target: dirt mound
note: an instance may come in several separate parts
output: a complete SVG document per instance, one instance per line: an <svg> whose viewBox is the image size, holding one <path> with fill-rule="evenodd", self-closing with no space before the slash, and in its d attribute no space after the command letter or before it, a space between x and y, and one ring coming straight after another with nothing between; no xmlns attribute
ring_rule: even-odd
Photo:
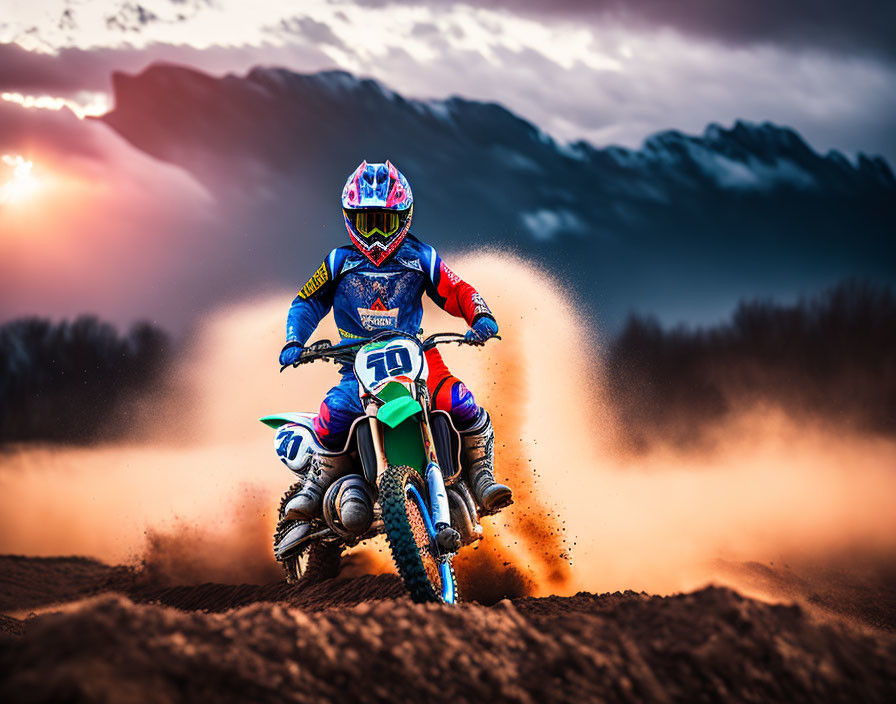
<svg viewBox="0 0 896 704"><path fill-rule="evenodd" d="M11 635L22 635L24 632L24 622L18 619L4 615L0 615L0 634Z"/></svg>
<svg viewBox="0 0 896 704"><path fill-rule="evenodd" d="M31 702L68 701L256 701L279 699L298 702L327 700L480 701L486 697L521 702L606 699L618 701L892 701L896 694L896 636L819 620L799 606L773 606L720 587L672 597L654 597L633 592L506 599L491 607L468 603L456 608L414 605L396 575L368 575L294 587L278 582L265 585L206 584L171 586L153 581L150 572L78 558L32 558L0 556L0 602L11 615L0 616L0 669L9 674L0 685L0 700ZM786 587L806 600L806 580L782 570L774 573L779 591ZM886 628L893 616L885 599L862 623L877 621ZM770 581L771 570L745 563L729 567ZM822 595L849 616L856 607L840 604L829 590Z"/></svg>
<svg viewBox="0 0 896 704"><path fill-rule="evenodd" d="M798 607L774 606L747 599L727 589L709 588L694 593L664 598L633 594L505 601L492 608L471 605L455 608L416 605L401 599L315 612L277 604L256 604L222 614L186 613L160 605L139 605L122 596L98 597L67 613L45 614L27 620L24 636L0 638L0 669L10 674L0 687L0 699L25 702L72 701L382 701L386 700L448 702L503 700L522 702L592 700L637 701L892 701L896 694L896 637L863 635L841 625L818 625Z"/></svg>
<svg viewBox="0 0 896 704"><path fill-rule="evenodd" d="M310 611L339 607L348 607L367 602L406 598L406 590L397 575L368 575L330 580L323 583L292 586L281 580L264 585L205 583L193 585L171 585L165 580L159 580L153 570L123 566L112 567L91 559L79 557L34 558L19 556L0 556L0 612L17 616L27 616L30 610L46 610L88 597L106 593L123 594L136 603L155 603L186 611L220 612L256 603L280 603ZM15 632L19 627L2 622L0 632Z"/></svg>
<svg viewBox="0 0 896 704"><path fill-rule="evenodd" d="M114 581L116 575L121 575L125 570L119 567L112 567L96 560L82 557L59 557L43 558L8 555L0 555L0 612L27 609L71 600L104 591L106 584Z"/></svg>
<svg viewBox="0 0 896 704"><path fill-rule="evenodd" d="M835 615L877 629L896 633L896 556L871 551L852 550L848 554L827 556L822 563L804 559L802 563L784 564L749 562L740 563L717 560L716 565L719 576L730 576L742 589L784 600L801 602L815 612Z"/></svg>
<svg viewBox="0 0 896 704"><path fill-rule="evenodd" d="M291 586L282 581L266 585L227 585L210 583L199 585L167 587L163 588L139 584L139 579L131 588L110 590L125 594L135 602L164 604L181 610L197 610L211 612L220 612L254 603L279 603L312 611L338 607L350 607L358 604L406 597L406 591L399 577L395 575L366 575L358 578L329 580L322 583L296 586Z"/></svg>

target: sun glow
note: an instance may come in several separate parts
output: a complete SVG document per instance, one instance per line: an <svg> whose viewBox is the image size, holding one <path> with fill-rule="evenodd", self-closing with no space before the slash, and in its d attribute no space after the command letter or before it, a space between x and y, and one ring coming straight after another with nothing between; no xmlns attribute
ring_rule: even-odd
<svg viewBox="0 0 896 704"><path fill-rule="evenodd" d="M12 170L6 181L0 184L0 203L13 203L25 200L31 196L37 191L39 184L32 172L33 162L25 159L20 155L11 155L5 154L0 157L0 162Z"/></svg>
<svg viewBox="0 0 896 704"><path fill-rule="evenodd" d="M0 96L2 100L16 104L29 109L45 109L57 111L67 108L80 119L102 115L109 110L109 99L104 93L79 93L79 100L58 97L46 95L26 95L15 92L2 92Z"/></svg>

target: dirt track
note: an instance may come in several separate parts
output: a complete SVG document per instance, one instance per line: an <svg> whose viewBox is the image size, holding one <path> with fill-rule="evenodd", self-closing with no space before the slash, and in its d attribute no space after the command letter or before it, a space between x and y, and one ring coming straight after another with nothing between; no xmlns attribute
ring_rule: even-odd
<svg viewBox="0 0 896 704"><path fill-rule="evenodd" d="M203 585L188 587L156 587L138 573L79 558L44 559L1 557L0 610L20 616L51 602L71 602L22 620L5 616L0 622L1 700L13 702L102 701L128 702L223 701L595 701L893 701L896 696L896 635L834 623L820 623L797 606L773 606L718 587L666 598L633 593L505 600L490 608L473 604L454 609L409 603L396 576L383 575L333 581L310 587Z"/></svg>

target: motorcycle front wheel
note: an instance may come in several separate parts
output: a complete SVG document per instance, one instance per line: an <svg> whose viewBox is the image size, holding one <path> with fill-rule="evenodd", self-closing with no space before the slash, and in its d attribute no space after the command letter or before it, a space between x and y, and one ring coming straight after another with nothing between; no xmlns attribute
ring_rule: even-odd
<svg viewBox="0 0 896 704"><path fill-rule="evenodd" d="M440 556L435 539L435 533L426 500L426 486L420 474L411 467L390 465L380 480L379 498L386 535L393 559L400 575L413 600L419 603L456 603L458 599L457 581L449 557Z"/></svg>

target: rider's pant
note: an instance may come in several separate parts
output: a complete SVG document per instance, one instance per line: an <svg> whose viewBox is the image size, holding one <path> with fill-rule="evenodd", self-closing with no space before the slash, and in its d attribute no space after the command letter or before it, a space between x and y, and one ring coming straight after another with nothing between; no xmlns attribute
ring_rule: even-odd
<svg viewBox="0 0 896 704"><path fill-rule="evenodd" d="M321 404L319 413L314 422L314 428L321 441L330 449L341 449L352 422L363 413L359 395L359 384L350 368L343 373L341 382L330 390ZM427 386L433 401L433 408L450 412L456 428L463 431L474 423L480 410L473 395L464 384L450 373L437 349L433 348L425 353L429 369Z"/></svg>

